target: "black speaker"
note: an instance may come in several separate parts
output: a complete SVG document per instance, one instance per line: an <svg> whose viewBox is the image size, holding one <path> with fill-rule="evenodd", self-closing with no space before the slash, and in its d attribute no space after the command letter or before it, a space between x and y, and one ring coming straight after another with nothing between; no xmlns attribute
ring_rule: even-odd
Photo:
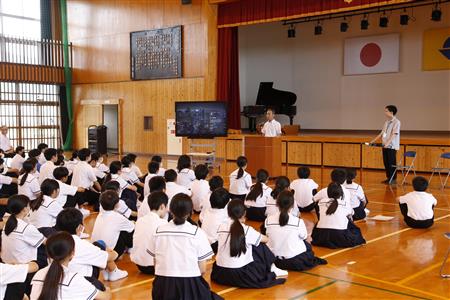
<svg viewBox="0 0 450 300"><path fill-rule="evenodd" d="M183 0L181 1L182 5L187 5L192 3L192 0Z"/></svg>
<svg viewBox="0 0 450 300"><path fill-rule="evenodd" d="M99 125L101 126L89 126L88 131L88 147L91 152L97 152L101 154L106 154L107 152L107 127L103 125Z"/></svg>

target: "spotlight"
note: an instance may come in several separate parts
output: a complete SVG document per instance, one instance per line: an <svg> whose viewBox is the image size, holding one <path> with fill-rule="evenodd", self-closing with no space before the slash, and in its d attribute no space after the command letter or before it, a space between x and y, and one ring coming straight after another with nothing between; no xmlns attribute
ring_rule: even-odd
<svg viewBox="0 0 450 300"><path fill-rule="evenodd" d="M385 14L385 11L381 17L380 15L379 23L379 27L386 28L384 27L388 27L388 22L389 22L388 18Z"/></svg>
<svg viewBox="0 0 450 300"><path fill-rule="evenodd" d="M436 6L433 10L431 16L431 20L434 21L441 21L442 13L442 12L438 6Z"/></svg>
<svg viewBox="0 0 450 300"><path fill-rule="evenodd" d="M321 35L323 30L322 26L321 26L320 22L318 22L314 29L314 34L317 35Z"/></svg>
<svg viewBox="0 0 450 300"><path fill-rule="evenodd" d="M400 15L400 25L408 25L409 20L410 18L408 14L406 13L406 9L405 9L403 14Z"/></svg>
<svg viewBox="0 0 450 300"><path fill-rule="evenodd" d="M296 34L296 32L294 24L291 24L288 30L288 38L295 38Z"/></svg>
<svg viewBox="0 0 450 300"><path fill-rule="evenodd" d="M342 23L341 21L340 28L340 32L345 32L347 31L349 27L348 22L347 24L345 17Z"/></svg>

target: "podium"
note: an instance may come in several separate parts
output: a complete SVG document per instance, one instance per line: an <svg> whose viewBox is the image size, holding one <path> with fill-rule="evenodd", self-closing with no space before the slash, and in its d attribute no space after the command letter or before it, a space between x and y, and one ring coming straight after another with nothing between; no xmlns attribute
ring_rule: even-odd
<svg viewBox="0 0 450 300"><path fill-rule="evenodd" d="M259 169L264 169L268 171L270 177L278 177L282 175L281 170L282 170L281 151L282 146L280 137L247 136L246 135L244 142L245 155L248 161L247 170L252 176L256 176L256 174Z"/></svg>

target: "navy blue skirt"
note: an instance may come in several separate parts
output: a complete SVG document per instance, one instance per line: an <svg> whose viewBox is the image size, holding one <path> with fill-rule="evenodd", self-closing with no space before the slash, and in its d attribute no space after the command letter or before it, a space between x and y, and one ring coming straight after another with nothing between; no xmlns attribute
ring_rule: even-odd
<svg viewBox="0 0 450 300"><path fill-rule="evenodd" d="M209 285L202 276L196 277L177 277L155 276L152 289L152 299L177 300L196 300L200 299L211 300L219 300L223 298L211 291Z"/></svg>
<svg viewBox="0 0 450 300"><path fill-rule="evenodd" d="M265 216L266 208L264 207L247 207L246 210L246 217L248 220L262 222L266 219L266 214Z"/></svg>
<svg viewBox="0 0 450 300"><path fill-rule="evenodd" d="M313 245L325 247L334 249L337 248L345 248L354 247L366 243L362 235L360 230L354 223L349 221L347 229L343 230L322 228L318 228L315 226L312 232L312 243Z"/></svg>
<svg viewBox="0 0 450 300"><path fill-rule="evenodd" d="M360 205L358 207L354 208L353 207L354 213L352 217L354 221L359 220L366 218L365 206L364 202L360 201Z"/></svg>
<svg viewBox="0 0 450 300"><path fill-rule="evenodd" d="M265 244L261 243L258 247L253 246L252 251L254 261L240 268L232 268L220 267L214 262L211 275L211 280L220 284L244 288L265 288L284 283L287 280L283 278L276 278L275 273L271 272L271 266L275 261L275 257L268 247Z"/></svg>
<svg viewBox="0 0 450 300"><path fill-rule="evenodd" d="M307 250L304 252L294 257L288 259L284 259L279 257L276 258L275 264L278 268L286 270L301 271L308 270L318 265L323 265L327 264L327 261L315 256L311 246L306 240L305 243Z"/></svg>

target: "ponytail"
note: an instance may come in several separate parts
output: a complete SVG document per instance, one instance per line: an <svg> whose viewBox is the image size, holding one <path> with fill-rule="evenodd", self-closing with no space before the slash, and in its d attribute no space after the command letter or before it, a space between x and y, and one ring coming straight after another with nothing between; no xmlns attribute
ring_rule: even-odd
<svg viewBox="0 0 450 300"><path fill-rule="evenodd" d="M19 183L19 186L23 186L25 183L27 179L29 173L31 173L35 167L37 163L37 161L35 158L31 158L24 161L22 168L22 177Z"/></svg>
<svg viewBox="0 0 450 300"><path fill-rule="evenodd" d="M328 198L332 200L328 207L326 213L326 215L330 215L335 213L337 209L338 205L338 199L342 199L343 195L343 191L341 185L337 183L330 183L327 189Z"/></svg>
<svg viewBox="0 0 450 300"><path fill-rule="evenodd" d="M283 191L290 187L290 180L285 176L281 176L277 178L275 185L275 187L271 193L271 196L275 199L277 199L279 194Z"/></svg>
<svg viewBox="0 0 450 300"><path fill-rule="evenodd" d="M289 210L293 207L294 203L294 199L293 194L291 191L285 190L280 193L277 198L277 205L280 211L279 220L279 224L280 226L284 226L288 224L289 218Z"/></svg>
<svg viewBox="0 0 450 300"><path fill-rule="evenodd" d="M230 201L227 208L229 217L233 220L233 222L230 227L230 257L238 257L242 254L245 254L247 250L244 228L243 227L239 220L245 215L245 207L242 201L236 199Z"/></svg>
<svg viewBox="0 0 450 300"><path fill-rule="evenodd" d="M41 292L37 300L57 300L59 292L59 284L63 279L64 275L64 271L59 261L53 260L49 267L48 271L46 275Z"/></svg>
<svg viewBox="0 0 450 300"><path fill-rule="evenodd" d="M30 203L30 207L32 211L37 211L44 201L44 196L50 196L54 193L53 192L59 189L59 185L57 181L53 179L46 179L42 182L41 187L41 192L38 198Z"/></svg>
<svg viewBox="0 0 450 300"><path fill-rule="evenodd" d="M350 168L346 170L346 183L348 184L352 184L354 179L356 178L356 169L352 168Z"/></svg>
<svg viewBox="0 0 450 300"><path fill-rule="evenodd" d="M237 165L239 168L236 179L240 179L244 174L244 170L243 168L247 166L247 158L244 156L239 156L237 159Z"/></svg>
<svg viewBox="0 0 450 300"><path fill-rule="evenodd" d="M9 196L7 204L7 208L10 213L11 214L6 223L4 229L5 233L7 236L17 228L18 223L16 215L20 213L26 207L27 207L30 201L28 197L24 195L14 195L10 197Z"/></svg>
<svg viewBox="0 0 450 300"><path fill-rule="evenodd" d="M257 197L263 196L263 188L262 183L266 182L268 178L268 173L265 169L261 169L257 171L257 182L252 186L251 190L248 195L247 194L246 200L256 201Z"/></svg>

